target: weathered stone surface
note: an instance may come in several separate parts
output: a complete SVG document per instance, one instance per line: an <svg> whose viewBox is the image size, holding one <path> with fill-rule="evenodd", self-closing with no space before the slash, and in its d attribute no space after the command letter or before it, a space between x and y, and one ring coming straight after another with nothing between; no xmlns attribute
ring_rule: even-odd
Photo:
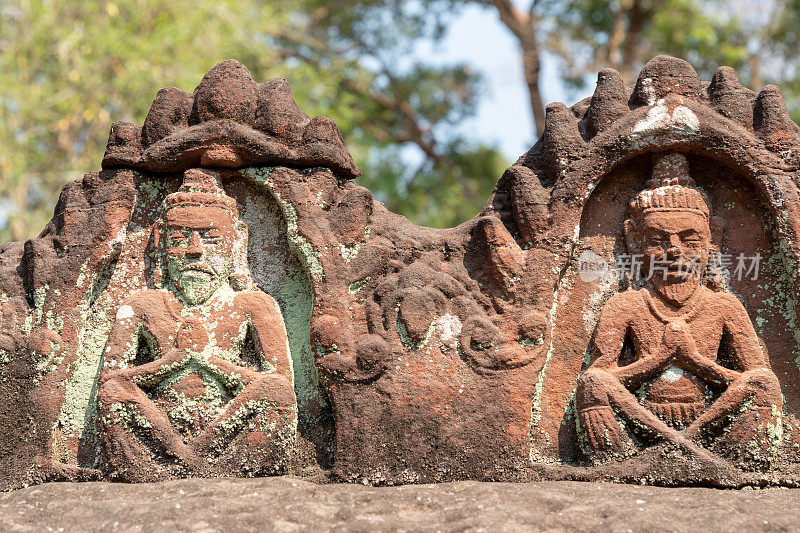
<svg viewBox="0 0 800 533"><path fill-rule="evenodd" d="M800 129L789 119L779 89L767 86L757 95L741 87L730 69L721 68L707 84L683 61L660 55L645 66L635 87L624 87L617 72L603 70L594 96L571 107L550 104L542 138L502 175L480 214L454 229L422 228L387 210L352 179L359 174L332 119L306 116L296 105L283 79L257 84L242 65L229 61L212 68L192 95L172 88L159 91L144 125L114 124L101 171L65 187L53 220L38 239L0 246L0 377L9 392L0 412L3 487L48 480L112 478L139 481L187 476L255 476L289 471L317 478L387 484L459 480L601 480L670 485L738 486L800 483L800 349L797 308L800 213ZM631 269L637 256L642 266L661 265L663 280Z"/></svg>
<svg viewBox="0 0 800 533"><path fill-rule="evenodd" d="M664 488L628 485L563 482L542 482L526 484L463 482L397 487L367 487L356 484L316 484L296 478L279 477L248 480L183 480L164 483L134 485L102 483L45 485L0 495L0 528L11 531L61 530L66 531L251 531L255 527L268 530L292 531L310 529L360 531L464 531L484 530L521 531L713 531L793 531L800 517L798 489L718 490L703 488Z"/></svg>
<svg viewBox="0 0 800 533"><path fill-rule="evenodd" d="M116 124L112 129L102 168L127 168L155 172L178 172L199 166L210 168L237 168L280 164L301 167L326 166L348 179L360 176L360 171L355 165L335 124L324 117L316 117L311 121L297 106L285 81L277 79L258 85L245 67L236 61L230 60L218 64L204 76L192 95L175 88L162 89L158 92L141 130L130 124Z"/></svg>
<svg viewBox="0 0 800 533"><path fill-rule="evenodd" d="M152 230L155 263L152 268L152 287L122 299L114 320L105 349L97 387L97 434L107 472L115 479L141 481L191 475L261 475L282 473L291 454L296 431L296 402L286 334L280 310L272 297L255 289L246 260L247 227L240 219L234 200L224 194L215 172L194 169L186 172L180 189L164 198L162 215Z"/></svg>

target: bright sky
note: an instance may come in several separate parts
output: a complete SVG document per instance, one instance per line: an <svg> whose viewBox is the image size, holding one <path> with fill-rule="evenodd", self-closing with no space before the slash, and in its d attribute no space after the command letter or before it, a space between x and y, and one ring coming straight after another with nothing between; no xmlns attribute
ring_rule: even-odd
<svg viewBox="0 0 800 533"><path fill-rule="evenodd" d="M472 132L470 136L497 145L511 162L534 144L533 124L528 95L522 72L521 58L516 40L502 24L494 10L469 7L451 28L440 50L429 52L441 54L444 62L464 62L473 66L485 75L484 95L476 118L465 125L465 130ZM569 106L592 93L593 87L586 88L584 93L568 100L567 93L555 74L553 57L544 56L543 60L542 95L545 104L560 100Z"/></svg>

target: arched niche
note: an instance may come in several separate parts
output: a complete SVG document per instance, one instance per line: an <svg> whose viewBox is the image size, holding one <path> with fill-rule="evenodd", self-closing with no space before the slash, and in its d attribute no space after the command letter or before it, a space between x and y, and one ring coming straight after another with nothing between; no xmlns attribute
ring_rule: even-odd
<svg viewBox="0 0 800 533"><path fill-rule="evenodd" d="M311 281L303 262L290 246L287 236L287 226L285 216L278 202L266 188L253 185L253 181L236 172L225 182L226 193L236 199L240 214L240 219L248 225L248 262L250 271L258 288L275 298L281 309L287 332L289 347L292 358L301 434L313 433L330 419L330 407L320 385L311 347L309 330L313 304ZM316 435L311 440L318 440Z"/></svg>
<svg viewBox="0 0 800 533"><path fill-rule="evenodd" d="M164 174L136 173L136 201L121 239L121 248L116 259L101 276L102 280L81 312L83 325L78 332L78 343L75 369L65 384L66 397L55 426L52 444L54 458L63 463L96 468L99 456L95 425L97 382L103 353L115 315L121 301L131 294L153 287L152 281L155 253L151 229L161 214L161 206L165 197L181 186L182 174ZM240 218L248 227L248 265L257 288L273 297L280 306L286 327L298 405L299 435L317 451L301 452L310 461L328 462L325 454L332 436L330 406L320 386L310 345L309 332L313 300L310 280L305 267L288 243L286 221L278 202L265 188L255 186L238 172L222 172L224 192L236 200Z"/></svg>
<svg viewBox="0 0 800 533"><path fill-rule="evenodd" d="M652 168L652 155L647 153L631 157L619 163L597 181L583 205L573 255L558 288L552 351L540 380L539 416L532 428L532 460L579 462L572 402L577 378L592 356L588 351L603 304L614 294L627 288L628 282L617 275L617 259L626 252L622 227L628 215L628 202L645 187ZM697 184L709 196L716 224L712 224L713 243L732 264L723 269L724 290L736 296L745 307L780 382L785 400L784 420L786 429L796 428L800 407L800 343L792 265L797 263L782 238L780 211L764 193L763 184L754 183L745 173L705 155L686 153L691 173ZM596 254L610 266L607 274L598 277L579 275L579 259L583 253L586 259ZM747 267L758 261L758 273L753 280L754 271L739 277L735 271L740 254L745 257ZM789 431L787 439L796 440L798 431Z"/></svg>

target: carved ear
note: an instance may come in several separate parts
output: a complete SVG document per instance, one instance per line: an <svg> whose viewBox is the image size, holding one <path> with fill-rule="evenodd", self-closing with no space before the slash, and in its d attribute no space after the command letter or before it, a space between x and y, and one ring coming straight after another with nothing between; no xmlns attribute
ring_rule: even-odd
<svg viewBox="0 0 800 533"><path fill-rule="evenodd" d="M249 290L253 288L253 282L249 269L247 253L248 231L247 225L240 220L235 223L236 238L231 253L231 269L230 280L232 287L236 290Z"/></svg>
<svg viewBox="0 0 800 533"><path fill-rule="evenodd" d="M711 243L716 247L720 247L722 244L722 239L725 226L725 221L719 216L715 215L710 218L709 224L711 235Z"/></svg>
<svg viewBox="0 0 800 533"><path fill-rule="evenodd" d="M623 227L625 243L629 253L634 254L641 254L642 252L640 241L639 229L636 223L633 219L627 219L624 223Z"/></svg>

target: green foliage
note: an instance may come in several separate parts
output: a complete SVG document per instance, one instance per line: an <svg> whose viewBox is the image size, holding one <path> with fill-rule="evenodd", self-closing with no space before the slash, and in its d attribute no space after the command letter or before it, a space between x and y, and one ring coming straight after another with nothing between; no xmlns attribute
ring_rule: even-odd
<svg viewBox="0 0 800 533"><path fill-rule="evenodd" d="M442 38L449 22L467 2L455 0L432 0L424 3L371 0L358 2L339 0L308 0L303 15L295 18L293 26L271 35L271 42L295 67L290 79L295 80L305 71L309 80L315 75L326 83L309 94L295 94L304 109L334 117L364 173L360 181L391 209L405 215L418 224L448 228L476 215L507 163L496 149L476 144L453 134L455 127L475 112L482 79L466 65L441 65L414 59L414 48L422 42L435 43ZM484 163L475 165L475 158L486 158Z"/></svg>
<svg viewBox="0 0 800 533"><path fill-rule="evenodd" d="M99 167L110 125L114 120L142 123L157 89L173 85L190 92L209 68L223 59L236 58L246 65L259 82L275 76L288 78L299 105L310 114L324 114L336 119L369 183L380 197L384 191L404 189L384 165L372 165L376 155L386 161L398 146L422 142L437 158L436 172L468 181L467 188L487 189L500 174L468 175L456 162L479 151L448 139L446 129L474 111L477 77L462 66L424 66L405 60L417 39L439 39L455 2L441 1L419 9L388 1L361 2L222 0L199 2L188 0L122 0L89 2L10 0L0 4L0 211L9 215L5 223L0 219L0 240L19 240L35 235L50 216L61 185ZM479 203L450 216L438 216L437 221L448 226L477 213ZM413 202L402 201L403 213L418 221L428 220ZM403 160L391 164L409 178ZM452 194L446 187L431 194Z"/></svg>
<svg viewBox="0 0 800 533"><path fill-rule="evenodd" d="M385 203L388 209L401 214L414 212L413 222L422 225L437 227L449 227L473 217L486 201L496 181L508 164L499 151L491 147L472 145L462 139L455 139L445 150L452 163L446 166L437 166L426 160L418 169L401 163L404 159L401 149L394 147L373 151L368 158L369 168L376 170L365 175L362 184L374 191L376 198ZM477 180L474 176L491 176L491 179ZM382 182L376 182L371 176L378 176Z"/></svg>
<svg viewBox="0 0 800 533"><path fill-rule="evenodd" d="M691 63L705 79L709 79L718 65L727 65L742 68L748 57L746 40L742 39L741 28L736 19L727 19L717 15L709 15L704 12L703 6L690 0L670 0L669 9L656 12L653 17L652 24L647 34L653 50L662 53L683 57Z"/></svg>
<svg viewBox="0 0 800 533"><path fill-rule="evenodd" d="M141 124L158 88L174 85L190 92L206 71L217 62L232 57L241 58L257 78L266 78L280 61L255 39L266 23L278 25L286 16L278 6L247 0L220 0L203 6L189 0L121 0L114 2L91 2L10 0L0 4L0 174L0 193L9 218L0 231L1 240L29 238L40 230L51 213L61 186L88 171L98 169L112 121L133 121Z"/></svg>
<svg viewBox="0 0 800 533"><path fill-rule="evenodd" d="M742 83L757 92L764 85L772 83L780 86L795 121L800 120L800 43L800 28L796 25L800 17L800 0L762 2L730 3L719 0L698 3L690 0L669 0L669 10L664 9L655 14L649 37L655 51L687 58L705 79L709 79L718 65L734 66Z"/></svg>
<svg viewBox="0 0 800 533"><path fill-rule="evenodd" d="M620 69L629 84L634 82L633 77L648 59L658 54L667 54L684 58L696 68L702 79L710 79L717 67L723 65L734 67L742 83L757 91L766 83L780 84L794 120L800 119L800 31L800 0L779 0L732 2L721 0L617 0L610 2L603 0L570 0L566 2L546 2L545 16L551 21L546 38L551 49L560 52L565 70L564 79L573 87L584 88L596 80L592 74L603 65ZM622 39L615 39L615 32L621 32Z"/></svg>
<svg viewBox="0 0 800 533"><path fill-rule="evenodd" d="M288 0L263 2L258 0L100 0L76 3L67 0L6 0L0 3L0 240L30 238L45 225L63 183L99 166L111 121L142 122L158 88L174 85L189 92L215 62L237 57L260 82L271 77L287 77L299 105L308 113L334 117L364 175L359 181L394 210L421 224L450 227L475 215L507 163L496 149L454 133L474 112L481 95L481 76L466 65L418 60L419 45L435 46L464 5L479 5L496 14L500 0ZM718 64L736 67L742 81L756 90L765 83L780 83L794 119L800 118L800 29L800 0L726 2L722 0L568 0L564 2L542 0L531 11L541 48L561 58L560 77L574 88L593 84L596 69L609 65L622 71L628 83L646 60L661 52L687 58L706 80Z"/></svg>

